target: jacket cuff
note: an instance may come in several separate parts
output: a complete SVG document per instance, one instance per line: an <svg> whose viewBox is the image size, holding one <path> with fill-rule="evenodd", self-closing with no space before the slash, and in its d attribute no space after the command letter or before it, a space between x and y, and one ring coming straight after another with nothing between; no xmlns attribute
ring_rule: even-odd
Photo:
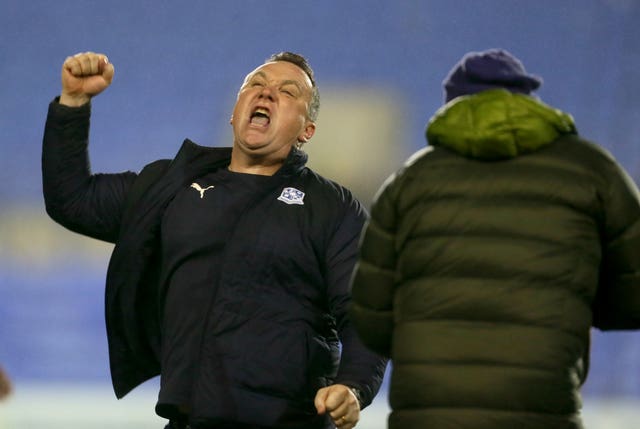
<svg viewBox="0 0 640 429"><path fill-rule="evenodd" d="M355 396L358 401L360 410L362 410L365 406L362 396L362 392L359 388L355 387L350 387L349 385L350 390L354 393Z"/></svg>
<svg viewBox="0 0 640 429"><path fill-rule="evenodd" d="M76 107L72 107L60 104L59 101L60 97L58 96L53 99L49 105L48 113L51 118L55 118L57 120L69 120L82 119L90 116L91 112L91 103L90 101L81 106Z"/></svg>

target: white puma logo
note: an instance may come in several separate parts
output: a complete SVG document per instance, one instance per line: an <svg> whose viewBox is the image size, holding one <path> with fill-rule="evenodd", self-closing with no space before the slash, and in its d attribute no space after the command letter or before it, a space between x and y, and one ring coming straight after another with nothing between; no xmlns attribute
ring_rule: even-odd
<svg viewBox="0 0 640 429"><path fill-rule="evenodd" d="M201 200L204 196L204 192L210 189L214 188L214 185L209 186L205 188L203 188L197 183L195 182L191 184L190 187L196 189L200 194L200 196Z"/></svg>

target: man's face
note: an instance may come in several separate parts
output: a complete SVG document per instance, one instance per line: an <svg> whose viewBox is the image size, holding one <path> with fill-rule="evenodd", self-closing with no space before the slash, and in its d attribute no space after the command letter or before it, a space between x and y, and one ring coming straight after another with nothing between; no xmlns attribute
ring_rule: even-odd
<svg viewBox="0 0 640 429"><path fill-rule="evenodd" d="M289 153L290 148L298 142L309 140L315 131L315 124L309 119L307 114L312 92L312 83L304 71L292 63L281 61L265 63L247 76L238 94L237 101L233 111L232 122L234 134L234 145L251 156L267 156L273 154L283 158Z"/></svg>

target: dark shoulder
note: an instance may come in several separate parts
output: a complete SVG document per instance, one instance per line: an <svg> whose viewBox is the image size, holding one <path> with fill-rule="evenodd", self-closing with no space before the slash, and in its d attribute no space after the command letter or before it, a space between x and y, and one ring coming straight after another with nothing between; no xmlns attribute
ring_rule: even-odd
<svg viewBox="0 0 640 429"><path fill-rule="evenodd" d="M148 164L140 171L139 175L139 179L150 180L155 181L164 174L167 170L172 160L166 159L161 159Z"/></svg>
<svg viewBox="0 0 640 429"><path fill-rule="evenodd" d="M609 151L605 147L576 135L568 135L560 138L543 150L540 151L540 159L546 163L556 167L574 171L576 175L586 178L591 178L603 183L608 181L612 174L617 175L622 169L621 165Z"/></svg>
<svg viewBox="0 0 640 429"><path fill-rule="evenodd" d="M306 166L301 175L305 186L305 193L309 196L309 200L320 205L325 205L326 209L334 208L332 209L341 208L345 210L354 211L366 217L366 211L361 203L347 187L337 182L322 175L307 167Z"/></svg>
<svg viewBox="0 0 640 429"><path fill-rule="evenodd" d="M161 159L148 164L141 170L131 188L127 196L127 201L125 211L126 211L135 204L150 187L155 183L165 174L169 167L171 160L165 159Z"/></svg>

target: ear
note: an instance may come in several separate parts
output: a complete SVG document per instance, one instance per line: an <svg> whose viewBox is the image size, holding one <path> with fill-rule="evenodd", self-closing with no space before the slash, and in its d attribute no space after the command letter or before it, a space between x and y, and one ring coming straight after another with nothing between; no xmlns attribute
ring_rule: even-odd
<svg viewBox="0 0 640 429"><path fill-rule="evenodd" d="M298 137L298 142L305 143L312 138L312 137L315 133L316 128L316 124L313 122L307 122L303 131Z"/></svg>

